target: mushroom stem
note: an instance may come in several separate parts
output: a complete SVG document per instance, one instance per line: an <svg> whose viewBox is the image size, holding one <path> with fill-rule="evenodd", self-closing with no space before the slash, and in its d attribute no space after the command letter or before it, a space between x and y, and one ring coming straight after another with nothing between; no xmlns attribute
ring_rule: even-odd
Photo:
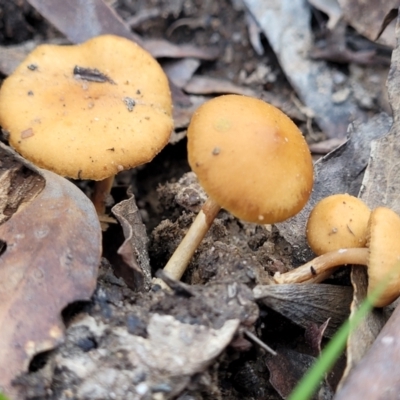
<svg viewBox="0 0 400 400"><path fill-rule="evenodd" d="M180 280L186 269L194 253L202 240L208 231L221 207L216 202L209 197L204 204L181 242L165 266L164 271L173 279ZM164 286L158 278L153 282Z"/></svg>
<svg viewBox="0 0 400 400"><path fill-rule="evenodd" d="M341 249L329 252L322 255L297 268L283 274L277 273L274 276L274 281L279 284L285 283L317 283L323 281L333 272L332 269L339 266L348 264L367 265L369 254L369 248L349 248L347 249Z"/></svg>
<svg viewBox="0 0 400 400"><path fill-rule="evenodd" d="M107 196L110 194L114 179L115 174L109 177L99 181L95 181L94 191L92 195L91 199L94 205L98 215L100 216L105 214Z"/></svg>

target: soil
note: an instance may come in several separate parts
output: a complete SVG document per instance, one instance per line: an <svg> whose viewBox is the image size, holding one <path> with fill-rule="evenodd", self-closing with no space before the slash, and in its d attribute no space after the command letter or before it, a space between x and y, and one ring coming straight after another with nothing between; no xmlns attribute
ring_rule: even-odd
<svg viewBox="0 0 400 400"><path fill-rule="evenodd" d="M226 211L221 211L191 262L181 284L176 284L172 293L155 289L147 293L138 293L117 273L119 261L114 252L124 240L120 227L112 227L104 236L104 254L96 291L91 301L71 305L62 313L67 329L66 342L53 351L36 356L30 366L30 372L17 378L16 383L24 399L142 399L278 399L282 398L270 381L269 353L246 337L244 331L249 330L274 349L283 348L312 356L315 351L305 338L304 330L276 312L253 301L251 289L258 284L267 284L275 271L284 272L292 267L291 248L274 227L242 223ZM325 138L315 125L310 132L306 118L293 100L293 92L285 78L266 40L262 39L265 54L259 56L250 43L243 4L237 0L177 0L172 2L164 0L118 0L108 2L125 21L140 14L153 15L135 22L133 30L144 38L166 38L176 44L190 43L200 47L218 46L221 55L215 61L203 62L197 74L226 79L239 85L263 66L268 66L269 79L248 81L247 86L267 96L292 116L305 133L309 144ZM128 185L133 192L148 234L150 260L153 273L164 266L193 220L206 196L187 163L185 138L167 146L150 164L120 175L112 192L114 203L126 198ZM218 330L230 319L238 319L241 327L229 346L206 368L180 380L162 373L156 376L147 370L147 375L127 356L132 349L127 343L121 344L115 332L124 332L147 339L149 322L154 314L174 316L179 322ZM45 41L60 35L25 1L0 0L0 45L18 44L34 38ZM135 398L139 385L144 382L148 385L146 395ZM89 190L87 184L79 184L85 190Z"/></svg>

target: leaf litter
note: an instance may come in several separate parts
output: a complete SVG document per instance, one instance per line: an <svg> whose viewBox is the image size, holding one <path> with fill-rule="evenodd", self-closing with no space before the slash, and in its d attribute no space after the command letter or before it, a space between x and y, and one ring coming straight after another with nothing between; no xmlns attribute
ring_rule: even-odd
<svg viewBox="0 0 400 400"><path fill-rule="evenodd" d="M149 266L145 248L146 235L140 220L142 216L149 230L151 264L153 271L163 266L183 235L204 196L194 177L188 174L179 181L165 185L165 177L159 190L159 200L148 203L139 195L144 190L136 188L135 197L118 204L116 210L126 236L123 253L128 270L136 269L139 278L133 280L134 291L127 287L124 279L116 277L111 266L103 258L96 292L89 303L75 304L72 315L64 320L68 326L66 342L45 358L45 366L15 379L16 388L29 397L64 398L75 396L86 398L101 398L110 391L118 398L137 398L151 392L164 398L212 391L214 397L225 395L264 397L269 390L278 398L289 391L274 383L275 393L268 382L267 360L274 359L242 336L245 329L250 329L267 342L274 338L283 320L273 315L274 309L290 318L284 321L296 331L290 320L307 328L299 334L314 332L314 344L307 347L305 337L278 349L301 375L308 364L302 361L307 356L312 361L324 333L313 330L332 317L327 310L321 312L317 323L308 321L307 312L319 309L307 293L290 292L300 303L299 312L290 308L292 299L272 292L257 300L249 288L274 289L268 285L270 274L276 271L285 271L309 255L304 239L304 219L291 221L291 226L256 226L239 222L225 212L221 212L212 229L195 256L185 279L191 286L171 282L172 293L155 292L137 293L149 283ZM178 22L171 31L170 44L156 36L149 39L145 32L151 32L155 20L165 15L178 21L181 13L188 13L194 21L193 10L184 9L180 2L168 5L160 1L162 12L141 16L134 24L134 35L127 21L142 5L117 4L118 17L113 6L96 0L92 9L76 0L75 7L65 10L97 22L96 34L118 30L135 38L158 56L196 60L197 68L188 64L186 83L197 76L206 82L205 89L184 87L186 94L176 86L172 87L179 130L172 135L178 148L185 135L184 129L194 109L209 96L234 90L251 90L295 116L307 133L310 142L319 142L320 137L344 140L348 122L353 122L348 141L316 165L317 187L312 201L330 192L348 191L357 194L368 160L371 140L386 135L392 120L376 108L377 98L358 91L363 82L353 79L360 71L350 64L350 77L332 65L306 59L306 51L298 60L299 65L312 72L308 79L316 79L315 71L320 67L335 84L317 95L332 106L312 101L306 92L316 95L315 87L326 88L321 76L318 86L301 85L301 69L294 71L286 61L285 48L278 47L264 25L260 25L274 49L281 67L306 107L301 109L291 101L292 95L284 85L277 91L282 74L267 54L260 51L260 30L254 27L263 14L254 12L254 6L245 1L254 17L246 19L251 37L249 45L257 48L258 62L238 60L233 49L245 36L228 36L225 49L214 50L214 44L208 50L200 35L188 46L172 43L182 33L203 30L208 40L213 36L206 31L212 27L224 37L219 20L222 5L208 4L215 25L192 26ZM182 349L186 357L184 362L195 367L176 377L167 351L164 357L152 351L163 344L150 333L155 325L159 331L168 326L172 336L179 331L176 350ZM61 8L53 8L51 3L41 2L47 13L41 11L62 32L73 41L82 41L95 33L90 31L96 24L74 24L80 20L71 16L72 23L63 26ZM191 333L195 326L200 326L206 342L212 344L208 335L218 337L216 349L202 358L185 350L184 332ZM292 13L297 9L305 35L295 35L286 43L310 50L309 8L295 3L280 12ZM343 307L334 323L335 315L328 323L324 334L330 335L346 314L347 300L340 295L335 298ZM226 62L223 75L204 73L204 60L214 60L219 51L223 57L214 61L217 65ZM167 371L157 372L157 366L132 362L145 353L149 359L155 356ZM245 4L235 1L225 10L246 12ZM161 158L159 162L166 177L172 163ZM275 370L273 382L288 373L287 368ZM140 175L146 176L146 168L132 175L134 185ZM82 366L86 363L92 367L82 376ZM201 343L201 336L191 335L195 343ZM371 73L381 77L383 69L376 69ZM242 64L236 76L230 70ZM149 215L143 212L148 209L159 210ZM261 62L269 64L267 69L260 67ZM148 189L150 183L140 181ZM40 363L41 355L32 364ZM142 377L145 369L149 379ZM178 171L187 172L187 166ZM109 329L114 325L116 334Z"/></svg>
<svg viewBox="0 0 400 400"><path fill-rule="evenodd" d="M13 211L9 218L0 225L0 239L7 246L0 256L0 318L2 328L0 332L1 351L0 356L0 386L9 394L18 397L12 386L12 381L18 374L27 371L29 363L35 354L49 350L63 341L64 329L60 315L63 308L73 301L88 300L94 291L101 252L101 236L99 222L92 204L82 192L68 181L50 172L37 169L10 151L8 147L0 143L1 161L2 168L7 168L2 175L9 181L8 189L7 203L3 210L3 215ZM15 186L19 187L18 195L16 200Z"/></svg>

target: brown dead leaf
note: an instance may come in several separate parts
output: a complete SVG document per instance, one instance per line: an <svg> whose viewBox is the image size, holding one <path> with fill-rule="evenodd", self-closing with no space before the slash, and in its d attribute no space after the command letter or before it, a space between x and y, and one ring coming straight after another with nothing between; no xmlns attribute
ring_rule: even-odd
<svg viewBox="0 0 400 400"><path fill-rule="evenodd" d="M330 318L328 318L322 325L318 325L312 322L307 325L305 332L305 341L309 344L311 351L311 355L317 357L321 354L321 346L322 340L325 335L325 329L329 326Z"/></svg>
<svg viewBox="0 0 400 400"><path fill-rule="evenodd" d="M288 397L302 377L316 360L315 358L309 355L301 353L291 349L281 347L277 349L277 356L267 356L266 364L270 372L270 381L272 385L284 400ZM324 381L319 390L318 397L313 397L313 399L328 398L332 398L332 392L328 385ZM320 397L319 395L324 396L326 395L330 397Z"/></svg>
<svg viewBox="0 0 400 400"><path fill-rule="evenodd" d="M60 313L71 302L89 299L95 287L98 267L101 253L101 232L97 215L92 204L82 192L67 180L48 171L35 169L0 143L0 158L2 166L7 158L13 157L27 169L33 170L39 177L34 179L31 171L27 171L27 193L20 192L21 197L27 194L20 202L24 207L19 206L8 220L0 225L0 239L6 243L6 249L0 256L0 355L0 386L12 398L20 398L12 387L11 382L17 375L27 370L30 360L35 354L51 349L63 340L64 330ZM15 193L11 192L11 197L15 197Z"/></svg>
<svg viewBox="0 0 400 400"><path fill-rule="evenodd" d="M399 0L374 0L373 2L356 0L338 0L342 10L344 19L361 34L373 41L378 39L378 38L388 21L387 17L393 9L397 9L400 5ZM395 43L394 39L389 42L384 43L393 47L394 47Z"/></svg>
<svg viewBox="0 0 400 400"><path fill-rule="evenodd" d="M177 45L171 42L167 41L163 39L143 39L143 47L148 51L156 58L162 58L166 57L171 58L195 58L205 60L215 60L219 56L220 50L215 47L200 48L196 46L189 44L183 44Z"/></svg>
<svg viewBox="0 0 400 400"><path fill-rule="evenodd" d="M130 198L119 203L112 208L113 213L120 223L123 229L125 240L121 247L118 249L118 253L122 258L124 262L129 268L127 275L134 281L129 285L138 291L146 291L150 289L152 278L149 257L147 249L148 243L148 238L145 225L143 224L141 216L135 201L135 197L131 194Z"/></svg>
<svg viewBox="0 0 400 400"><path fill-rule="evenodd" d="M22 205L30 202L42 191L45 185L45 182L43 178L33 171L28 169L22 164L16 158L13 154L5 151L3 147L0 147L0 225L9 219Z"/></svg>
<svg viewBox="0 0 400 400"><path fill-rule="evenodd" d="M293 284L282 284L278 285L261 285L257 286L253 289L253 293L256 300L260 302L283 315L295 323L305 328L311 323L321 326L329 319L331 320L324 332L325 336L331 337L345 320L348 318L350 305L352 297L352 289L348 287L334 285L322 284L299 285Z"/></svg>
<svg viewBox="0 0 400 400"><path fill-rule="evenodd" d="M225 94L229 93L245 95L250 96L257 97L257 93L252 89L237 85L227 80L197 75L194 75L188 82L184 87L184 89L187 93L196 94Z"/></svg>

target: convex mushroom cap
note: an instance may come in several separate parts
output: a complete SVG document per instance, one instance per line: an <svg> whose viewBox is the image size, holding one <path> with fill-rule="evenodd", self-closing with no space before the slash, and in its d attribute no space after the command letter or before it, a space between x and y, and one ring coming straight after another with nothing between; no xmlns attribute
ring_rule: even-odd
<svg viewBox="0 0 400 400"><path fill-rule="evenodd" d="M280 222L289 218L296 214L303 208L309 197L313 186L313 167L312 160L307 144L300 131L290 118L273 106L258 99L240 95L225 95L212 99L200 107L194 114L188 129L188 156L190 165L206 192L214 201L237 217L250 222L266 224Z"/></svg>
<svg viewBox="0 0 400 400"><path fill-rule="evenodd" d="M207 232L221 207L227 210L237 217L249 222L268 224L279 222L289 218L301 210L309 198L313 184L313 164L307 144L298 128L285 114L271 105L255 98L235 95L227 95L214 98L199 107L192 117L188 130L188 157L191 168L196 173L201 184L209 196L180 244L163 269L172 278L180 280L196 249ZM162 281L156 280L157 284L164 285Z"/></svg>
<svg viewBox="0 0 400 400"><path fill-rule="evenodd" d="M9 134L9 143L22 155L40 167L51 170L63 176L82 179L102 180L119 172L150 161L168 142L173 126L171 97L167 78L156 60L147 52L130 40L112 35L107 35L94 38L82 44L65 46L49 45L38 46L4 82L0 91L0 124Z"/></svg>
<svg viewBox="0 0 400 400"><path fill-rule="evenodd" d="M346 194L336 194L327 197L318 202L311 212L308 221L306 231L308 243L315 254L320 255L335 250L343 248L365 247L367 239L367 227L371 211L367 205L359 198Z"/></svg>

